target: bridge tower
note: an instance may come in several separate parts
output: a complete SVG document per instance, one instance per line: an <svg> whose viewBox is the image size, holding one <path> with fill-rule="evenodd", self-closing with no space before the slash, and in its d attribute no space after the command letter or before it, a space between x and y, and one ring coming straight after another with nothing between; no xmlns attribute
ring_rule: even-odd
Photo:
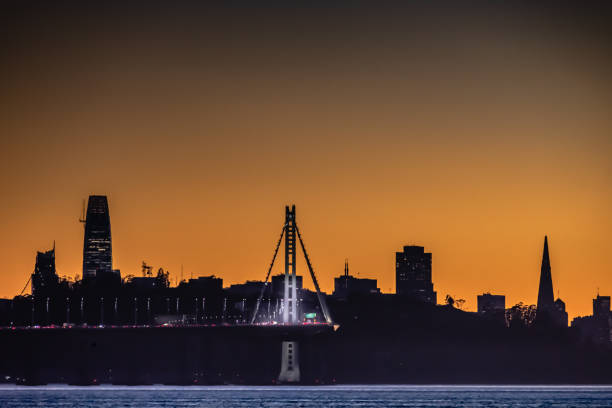
<svg viewBox="0 0 612 408"><path fill-rule="evenodd" d="M282 228L280 236L277 242L271 262L268 268L267 273L253 312L250 323L255 325L263 295L269 284L269 280L281 243L285 238L285 266L284 295L282 317L282 323L290 325L299 324L299 311L297 293L296 258L298 240L302 250L311 279L315 288L320 308L326 323L331 325L333 323L323 295L320 290L315 274L303 241L296 219L295 205L285 207L285 223Z"/></svg>
<svg viewBox="0 0 612 408"><path fill-rule="evenodd" d="M299 317L297 293L296 260L297 246L298 240L302 250L306 264L314 285L321 310L326 324L332 325L332 321L323 295L320 289L298 226L296 222L295 205L285 207L285 221L270 264L251 319L251 324L254 324L258 316L259 308L275 261L283 238L285 239L285 264L284 295L282 319L283 324L290 325L299 325ZM295 383L300 382L299 345L295 339L294 335L287 335L285 340L281 344L281 368L278 381L282 383Z"/></svg>
<svg viewBox="0 0 612 408"><path fill-rule="evenodd" d="M285 264L284 297L283 323L288 324L297 324L298 322L296 279L296 239L295 204L290 207L286 205L285 232ZM298 354L298 343L295 341L283 341L281 348L281 370L278 378L281 383L295 383L300 381L300 374Z"/></svg>
<svg viewBox="0 0 612 408"><path fill-rule="evenodd" d="M286 206L285 233L285 268L284 291L283 323L288 324L298 324L297 298L297 293L296 286L297 281L296 274L296 240L295 205L292 205L292 207Z"/></svg>

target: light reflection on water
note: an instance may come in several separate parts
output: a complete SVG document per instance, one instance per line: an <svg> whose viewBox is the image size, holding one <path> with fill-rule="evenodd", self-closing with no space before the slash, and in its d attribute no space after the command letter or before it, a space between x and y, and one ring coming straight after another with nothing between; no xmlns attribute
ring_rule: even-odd
<svg viewBox="0 0 612 408"><path fill-rule="evenodd" d="M0 385L0 407L113 407L117 406L130 407L284 407L288 406L311 407L327 406L334 407L504 407L612 407L612 386L400 386L396 385L382 386L279 386L275 387L241 386L190 386L186 387L168 386L110 386L82 387L58 385L35 387Z"/></svg>

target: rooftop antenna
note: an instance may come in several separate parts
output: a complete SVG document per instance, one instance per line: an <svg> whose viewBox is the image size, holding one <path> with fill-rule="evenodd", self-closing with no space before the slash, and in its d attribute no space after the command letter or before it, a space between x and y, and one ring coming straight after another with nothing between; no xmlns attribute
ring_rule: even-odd
<svg viewBox="0 0 612 408"><path fill-rule="evenodd" d="M348 262L348 258L345 258L344 274L345 278L344 282L345 284L345 289L349 290L348 289L348 281L349 271Z"/></svg>
<svg viewBox="0 0 612 408"><path fill-rule="evenodd" d="M79 222L83 223L84 225L86 222L86 214L85 199L83 199L82 202L82 213L80 219L79 217Z"/></svg>

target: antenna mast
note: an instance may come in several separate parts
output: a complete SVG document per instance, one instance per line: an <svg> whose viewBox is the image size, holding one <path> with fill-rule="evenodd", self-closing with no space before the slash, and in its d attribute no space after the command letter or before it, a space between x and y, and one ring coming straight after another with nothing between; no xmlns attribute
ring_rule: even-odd
<svg viewBox="0 0 612 408"><path fill-rule="evenodd" d="M83 199L82 202L82 213L80 219L79 217L79 222L83 223L84 225L86 222L86 214L85 199ZM85 225L84 226L85 228Z"/></svg>

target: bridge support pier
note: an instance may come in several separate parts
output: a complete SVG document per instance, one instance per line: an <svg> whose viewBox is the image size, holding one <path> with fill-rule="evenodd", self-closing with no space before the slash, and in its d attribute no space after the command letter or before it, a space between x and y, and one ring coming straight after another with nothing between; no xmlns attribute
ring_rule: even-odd
<svg viewBox="0 0 612 408"><path fill-rule="evenodd" d="M282 341L281 360L281 370L278 379L279 383L296 383L300 382L299 352L298 346L298 342L294 341Z"/></svg>

